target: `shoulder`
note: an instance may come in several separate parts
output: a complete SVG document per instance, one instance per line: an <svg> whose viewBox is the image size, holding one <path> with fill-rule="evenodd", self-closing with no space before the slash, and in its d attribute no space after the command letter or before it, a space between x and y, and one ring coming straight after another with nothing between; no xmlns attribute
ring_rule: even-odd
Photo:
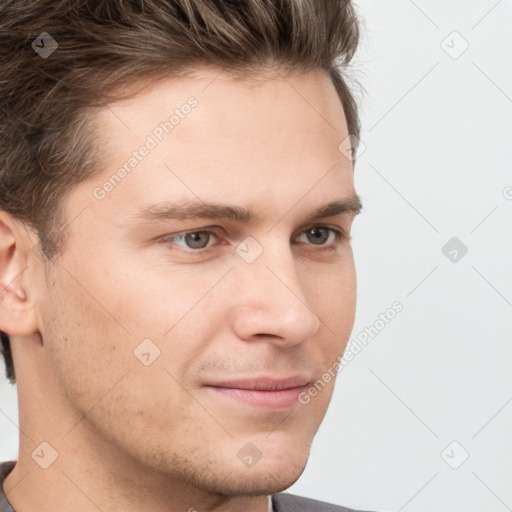
<svg viewBox="0 0 512 512"><path fill-rule="evenodd" d="M17 461L8 461L6 462L0 463L0 512L14 512L5 495L3 487L3 483L5 479L14 467Z"/></svg>
<svg viewBox="0 0 512 512"><path fill-rule="evenodd" d="M341 506L328 503L283 492L275 494L272 497L274 512L363 512Z"/></svg>
<svg viewBox="0 0 512 512"><path fill-rule="evenodd" d="M0 462L0 496L3 492L3 482L8 475L12 470L14 467L16 463L16 461L8 461L4 462Z"/></svg>
<svg viewBox="0 0 512 512"><path fill-rule="evenodd" d="M16 461L7 461L5 462L0 462L0 483L1 483L14 467L16 463Z"/></svg>

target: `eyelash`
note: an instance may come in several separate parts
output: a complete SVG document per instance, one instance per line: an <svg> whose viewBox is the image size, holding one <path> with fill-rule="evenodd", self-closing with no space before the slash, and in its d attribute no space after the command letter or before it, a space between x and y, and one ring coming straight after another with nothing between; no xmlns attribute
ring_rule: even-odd
<svg viewBox="0 0 512 512"><path fill-rule="evenodd" d="M335 234L335 243L330 245L317 245L319 251L332 251L336 249L339 242L344 241L351 241L351 236L341 229L329 227L329 226L318 225L307 228L301 231L297 236L298 237L311 230L320 228L329 230L331 232ZM171 245L175 240L183 238L190 234L206 234L218 236L217 230L207 228L199 230L188 231L172 235L165 236L159 242ZM194 250L192 249L186 250L180 249L181 252L191 255L203 254L210 251L215 246L207 246L209 247ZM307 244L311 245L315 246L315 244Z"/></svg>

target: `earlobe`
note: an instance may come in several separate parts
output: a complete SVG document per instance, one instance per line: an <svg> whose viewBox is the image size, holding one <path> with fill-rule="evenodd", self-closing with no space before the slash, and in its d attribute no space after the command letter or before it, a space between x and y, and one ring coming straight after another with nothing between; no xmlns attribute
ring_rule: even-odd
<svg viewBox="0 0 512 512"><path fill-rule="evenodd" d="M26 249L30 244L26 233L21 230L16 222L5 211L0 211L0 330L11 336L23 336L37 333L37 324L34 304L32 300L33 295L27 288L30 284L28 277L28 261Z"/></svg>

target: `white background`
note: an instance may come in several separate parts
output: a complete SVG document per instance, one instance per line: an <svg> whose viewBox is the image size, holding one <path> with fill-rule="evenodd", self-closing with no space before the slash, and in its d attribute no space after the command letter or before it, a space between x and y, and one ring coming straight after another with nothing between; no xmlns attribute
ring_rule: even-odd
<svg viewBox="0 0 512 512"><path fill-rule="evenodd" d="M358 0L356 6L365 23L361 48L352 71L364 88L361 139L366 148L359 156L355 172L355 185L365 207L353 226L353 242L358 278L358 307L353 337L371 325L397 300L405 307L340 373L334 398L313 445L309 466L290 492L364 510L422 512L504 512L512 510L512 199L512 151L512 91L511 54L512 1ZM16 390L5 383L1 366L0 393L0 460L16 460L18 449ZM441 250L455 236L469 249L454 263ZM470 46L459 56L466 43Z"/></svg>

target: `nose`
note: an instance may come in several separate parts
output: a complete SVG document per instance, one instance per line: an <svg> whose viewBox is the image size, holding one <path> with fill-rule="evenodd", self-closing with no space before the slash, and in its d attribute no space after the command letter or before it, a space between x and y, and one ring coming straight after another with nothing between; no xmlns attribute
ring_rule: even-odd
<svg viewBox="0 0 512 512"><path fill-rule="evenodd" d="M320 327L320 319L310 306L304 294L291 250L280 242L281 247L266 248L258 259L250 264L241 261L237 262L232 278L236 279L236 305L233 310L231 324L234 331L239 338L246 341L266 339L270 343L283 348L292 347L302 343L315 334Z"/></svg>

